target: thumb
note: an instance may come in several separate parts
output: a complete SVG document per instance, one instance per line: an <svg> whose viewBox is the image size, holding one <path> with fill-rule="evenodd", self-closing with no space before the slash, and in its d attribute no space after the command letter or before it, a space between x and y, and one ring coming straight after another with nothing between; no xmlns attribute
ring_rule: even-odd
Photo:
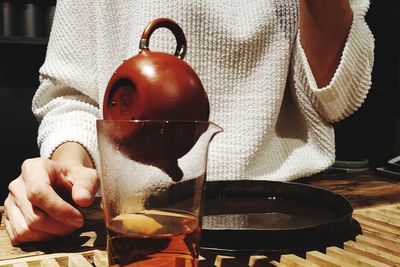
<svg viewBox="0 0 400 267"><path fill-rule="evenodd" d="M79 167L81 168L73 169L68 175L73 183L72 190L72 198L75 203L82 207L86 207L92 204L99 186L99 181L96 170L89 168L83 167Z"/></svg>

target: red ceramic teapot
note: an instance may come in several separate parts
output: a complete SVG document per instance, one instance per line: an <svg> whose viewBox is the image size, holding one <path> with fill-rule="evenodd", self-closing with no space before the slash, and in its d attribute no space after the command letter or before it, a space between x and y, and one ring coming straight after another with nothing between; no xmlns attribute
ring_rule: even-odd
<svg viewBox="0 0 400 267"><path fill-rule="evenodd" d="M189 123L195 121L208 121L209 115L209 104L207 95L197 74L183 59L186 53L186 41L183 31L174 21L164 18L160 18L151 22L145 29L141 37L138 54L124 61L113 74L106 89L103 106L103 115L105 120L175 121L186 121L186 124L164 123L162 128L145 125L132 127L128 125L114 128L111 135L124 154L135 161L159 167L171 176L173 180L180 180L183 175L176 161L190 150L207 127L199 128L199 125ZM153 32L160 27L164 27L172 31L176 39L177 45L174 55L166 53L149 51L149 40ZM180 142L175 142L178 135ZM163 151L160 155L160 146Z"/></svg>
<svg viewBox="0 0 400 267"><path fill-rule="evenodd" d="M143 32L140 42L138 54L124 61L113 74L108 84L104 98L103 115L105 120L190 120L207 121L209 116L209 105L207 96L200 80L195 72L183 59L186 53L186 39L182 30L174 21L164 18L160 18L151 22ZM149 51L149 41L153 32L160 27L168 28L175 36L177 43L176 51L174 55L166 53Z"/></svg>

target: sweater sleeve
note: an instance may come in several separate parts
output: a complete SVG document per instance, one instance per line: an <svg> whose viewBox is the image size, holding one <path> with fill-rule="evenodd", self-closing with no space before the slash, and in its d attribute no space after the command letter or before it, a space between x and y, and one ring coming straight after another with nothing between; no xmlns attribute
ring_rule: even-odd
<svg viewBox="0 0 400 267"><path fill-rule="evenodd" d="M311 70L304 51L301 45L300 34L297 35L293 52L292 63L292 70L295 87L294 86L295 94L306 95L309 100L320 116L328 123L333 123L342 120L351 114L359 108L366 97L371 85L371 75L374 57L374 38L368 26L365 21L365 16L369 6L369 0L352 0L351 5L353 13L353 18L352 23L344 48L339 65L333 77L328 85L319 89Z"/></svg>
<svg viewBox="0 0 400 267"><path fill-rule="evenodd" d="M96 71L96 31L93 1L79 1L66 0L57 2L56 10L52 30L44 63L40 69L40 85L33 99L32 110L39 122L38 141L41 156L49 158L57 147L63 143L69 141L77 142L83 145L93 159L95 166L99 166L97 152L96 120L100 117L99 105L97 101L98 97L98 91Z"/></svg>

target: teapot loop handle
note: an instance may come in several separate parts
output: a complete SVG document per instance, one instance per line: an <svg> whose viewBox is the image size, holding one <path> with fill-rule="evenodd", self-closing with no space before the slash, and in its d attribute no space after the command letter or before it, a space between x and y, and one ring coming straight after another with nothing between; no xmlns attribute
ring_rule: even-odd
<svg viewBox="0 0 400 267"><path fill-rule="evenodd" d="M174 35L176 39L177 45L174 55L179 58L183 59L186 53L187 45L185 36L180 26L176 23L170 19L166 18L158 18L149 23L143 32L142 35L139 46L139 51L149 51L149 41L152 34L155 30L162 27L170 30Z"/></svg>

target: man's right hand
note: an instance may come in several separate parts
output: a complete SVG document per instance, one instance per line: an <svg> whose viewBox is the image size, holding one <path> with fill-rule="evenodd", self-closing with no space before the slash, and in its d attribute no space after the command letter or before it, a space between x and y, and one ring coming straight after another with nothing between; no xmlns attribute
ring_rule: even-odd
<svg viewBox="0 0 400 267"><path fill-rule="evenodd" d="M22 166L20 176L9 184L9 194L4 203L5 211L5 224L7 232L13 245L29 242L47 240L55 237L69 234L83 225L83 216L79 210L73 206L89 206L93 201L99 185L97 174L95 169L79 164L72 164L72 162L67 162L70 164L63 164L56 161L43 158L27 159Z"/></svg>

